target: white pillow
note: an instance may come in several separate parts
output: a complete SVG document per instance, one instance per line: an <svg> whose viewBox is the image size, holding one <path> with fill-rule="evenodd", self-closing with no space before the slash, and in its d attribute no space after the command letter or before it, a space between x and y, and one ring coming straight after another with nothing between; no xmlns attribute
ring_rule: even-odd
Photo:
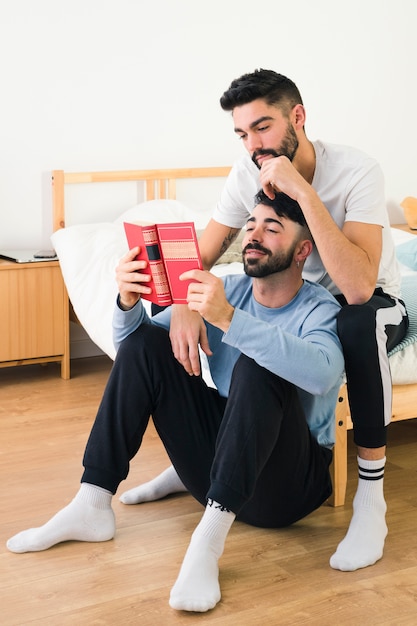
<svg viewBox="0 0 417 626"><path fill-rule="evenodd" d="M115 269L120 258L127 252L128 248L123 226L124 221L146 220L160 223L182 221L194 221L197 228L204 228L211 215L207 212L197 212L174 200L155 200L145 202L125 211L113 222L75 225L57 231L50 237L59 259L68 294L78 319L90 337L110 358L114 359L115 353L112 337L112 320L114 307L118 291L115 279ZM151 303L143 301L149 312Z"/></svg>

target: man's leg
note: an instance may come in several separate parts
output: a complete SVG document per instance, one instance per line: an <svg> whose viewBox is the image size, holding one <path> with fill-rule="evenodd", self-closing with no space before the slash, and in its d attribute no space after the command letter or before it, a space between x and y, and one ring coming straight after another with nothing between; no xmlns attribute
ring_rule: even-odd
<svg viewBox="0 0 417 626"><path fill-rule="evenodd" d="M193 534L178 577L170 596L170 605L179 610L206 611L214 607L221 597L218 579L218 561L222 553L227 535L236 516L246 522L265 527L276 527L288 525L306 515L322 504L332 491L328 466L331 460L331 452L320 447L311 436L294 386L267 371L245 356L241 356L235 366L229 396L217 440L207 504L203 517Z"/></svg>
<svg viewBox="0 0 417 626"><path fill-rule="evenodd" d="M375 295L366 305L343 306L338 319L338 332L344 350L349 400L354 428L354 438L358 448L358 487L353 502L353 515L347 534L330 559L330 565L336 569L351 571L373 564L382 557L387 528L385 520L386 506L383 490L386 444L386 429L391 419L392 385L387 353L404 337L407 326L406 310L401 303L384 295Z"/></svg>
<svg viewBox="0 0 417 626"><path fill-rule="evenodd" d="M87 445L84 456L85 469L80 490L72 502L42 527L25 531L11 538L7 545L12 552L40 551L62 541L72 540L89 541L104 541L114 537L115 527L114 515L111 506L111 499L121 481L127 476L130 461L139 449L151 412L169 415L169 422L175 426L172 414L172 407L178 405L180 395L182 414L194 417L195 407L188 405L194 396L204 399L205 384L195 377L191 379L173 357L167 331L147 324L128 337L120 348L102 399ZM187 445L186 436L177 445Z"/></svg>

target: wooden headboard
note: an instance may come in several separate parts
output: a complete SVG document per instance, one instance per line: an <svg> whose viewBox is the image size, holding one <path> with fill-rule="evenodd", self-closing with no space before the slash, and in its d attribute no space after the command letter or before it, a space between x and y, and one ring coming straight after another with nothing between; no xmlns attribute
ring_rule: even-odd
<svg viewBox="0 0 417 626"><path fill-rule="evenodd" d="M61 170L52 170L53 231L65 227L65 186L69 184L76 184L114 182L143 182L145 187L145 201L157 199L176 199L176 180L181 179L192 179L205 178L226 177L230 171L230 166L220 167L137 170L84 172L65 172Z"/></svg>

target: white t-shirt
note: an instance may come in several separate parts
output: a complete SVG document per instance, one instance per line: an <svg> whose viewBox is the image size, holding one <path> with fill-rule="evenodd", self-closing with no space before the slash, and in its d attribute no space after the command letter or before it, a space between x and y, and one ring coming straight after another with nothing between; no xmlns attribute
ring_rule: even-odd
<svg viewBox="0 0 417 626"><path fill-rule="evenodd" d="M315 141L313 145L316 153L316 165L312 186L316 191L336 223L341 229L345 221L353 221L381 225L383 229L383 243L377 283L386 293L395 296L400 296L400 274L385 203L384 178L380 167L374 159L354 148ZM243 228L254 207L254 197L260 188L259 171L247 153L234 164L213 214L213 219L222 224L235 228ZM320 283L335 295L341 293L325 270L317 250L307 258L302 276L311 281Z"/></svg>

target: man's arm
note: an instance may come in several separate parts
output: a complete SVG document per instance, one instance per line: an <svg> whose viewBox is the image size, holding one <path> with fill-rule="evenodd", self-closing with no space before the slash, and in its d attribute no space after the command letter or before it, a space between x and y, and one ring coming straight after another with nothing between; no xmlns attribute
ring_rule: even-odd
<svg viewBox="0 0 417 626"><path fill-rule="evenodd" d="M199 314L190 310L187 305L173 305L172 310L170 336L174 356L183 366L190 375L200 375L201 369L198 348L199 344L205 354L210 355L211 351L209 346L205 324ZM211 219L201 237L199 243L200 252L204 268L208 271L231 244L239 233L239 229L232 228L223 225Z"/></svg>
<svg viewBox="0 0 417 626"><path fill-rule="evenodd" d="M316 297L316 301L309 295L292 302L292 312L277 314L276 320L265 321L244 310L235 307L228 301L222 280L207 272L199 270L192 270L183 274L182 279L193 279L199 282L189 284L188 295L188 306L194 311L198 311L205 320L225 333L222 341L252 358L261 366L313 394L321 395L327 393L341 378L344 368L343 355L336 329L336 317L340 307L334 299L323 290L325 295L323 301ZM282 328L288 320L290 315L295 330L298 324L299 334L290 333Z"/></svg>
<svg viewBox="0 0 417 626"><path fill-rule="evenodd" d="M382 226L375 224L369 224L357 222L345 222L342 229L338 227L312 187L307 192L299 196L298 200L310 229L324 266L332 279L346 299L349 304L362 304L368 301L375 290L382 248Z"/></svg>
<svg viewBox="0 0 417 626"><path fill-rule="evenodd" d="M299 335L288 332L282 328L282 322L266 321L253 316L246 311L236 308L227 332L223 338L223 342L238 349L266 369L314 395L324 395L334 386L341 383L344 366L343 354L336 330L336 316L340 307L334 302L320 302L315 307L312 298L297 309L293 309L291 313L292 318L299 321Z"/></svg>
<svg viewBox="0 0 417 626"><path fill-rule="evenodd" d="M382 247L382 229L381 225L350 221L345 223L342 229L339 228L313 188L299 173L286 157L280 157L263 162L261 170L261 181L264 191L272 197L278 188L297 201L300 205L312 234L323 264L331 278L346 298L349 304L361 304L369 300L375 289Z"/></svg>
<svg viewBox="0 0 417 626"><path fill-rule="evenodd" d="M136 247L131 250L120 260L116 270L116 281L118 285L119 293L113 316L113 342L116 349L117 350L121 342L148 318L144 307L140 306L141 294L150 292L150 288L145 284L149 282L150 276L146 274L142 274L140 270L146 268L146 261L136 261L135 259L140 249Z"/></svg>
<svg viewBox="0 0 417 626"><path fill-rule="evenodd" d="M213 219L211 219L207 225L199 241L199 247L204 269L210 270L216 262L229 247L239 234L240 229L234 228L221 224Z"/></svg>

